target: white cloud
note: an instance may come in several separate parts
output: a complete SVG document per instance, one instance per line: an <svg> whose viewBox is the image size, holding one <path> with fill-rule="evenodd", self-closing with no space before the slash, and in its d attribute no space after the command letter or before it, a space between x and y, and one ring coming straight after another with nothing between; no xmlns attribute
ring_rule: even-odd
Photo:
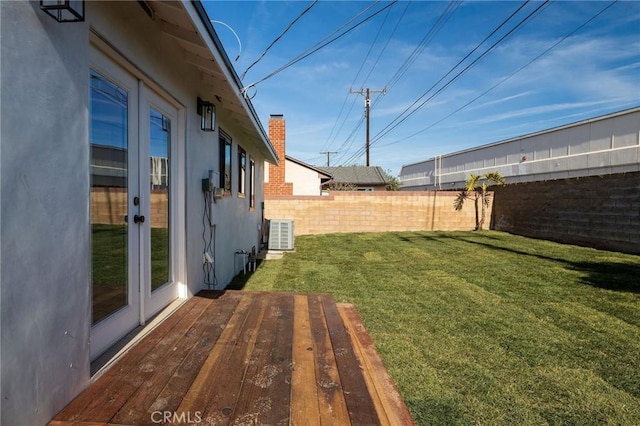
<svg viewBox="0 0 640 426"><path fill-rule="evenodd" d="M533 90L529 90L524 92L523 92L512 95L506 96L476 105L470 108L471 109L485 108L485 107L499 104L511 101L512 100L533 95L537 92Z"/></svg>
<svg viewBox="0 0 640 426"><path fill-rule="evenodd" d="M598 100L600 101L566 103L550 104L513 110L505 113L496 114L475 120L467 124L489 124L521 117L526 117L530 119L534 116L553 112L564 111L573 109L590 107L600 105L604 105L611 102L608 100Z"/></svg>
<svg viewBox="0 0 640 426"><path fill-rule="evenodd" d="M612 99L627 96L636 89L636 97L639 78L634 69L620 68L612 65L638 56L640 45L637 41L628 44L629 48L621 49L621 40L612 38L591 39L582 37L572 37L532 64L512 79L509 86L532 87L554 91L559 88L581 98L607 98ZM539 54L554 43L554 40L538 40L524 39L513 43L503 49L504 62L514 67L524 65L527 58L532 58Z"/></svg>

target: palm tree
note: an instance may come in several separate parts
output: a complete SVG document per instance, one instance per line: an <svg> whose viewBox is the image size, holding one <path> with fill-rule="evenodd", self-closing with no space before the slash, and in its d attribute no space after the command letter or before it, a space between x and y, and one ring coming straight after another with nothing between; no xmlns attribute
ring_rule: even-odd
<svg viewBox="0 0 640 426"><path fill-rule="evenodd" d="M475 230L482 230L485 221L486 213L486 208L489 202L489 197L487 193L487 189L492 183L501 186L505 185L505 178L498 171L488 172L482 175L478 175L471 173L466 181L466 188L459 194L454 204L457 211L461 209L465 199L469 198L472 191L474 196L476 215L476 226ZM478 200L481 200L481 213L480 218L478 218Z"/></svg>

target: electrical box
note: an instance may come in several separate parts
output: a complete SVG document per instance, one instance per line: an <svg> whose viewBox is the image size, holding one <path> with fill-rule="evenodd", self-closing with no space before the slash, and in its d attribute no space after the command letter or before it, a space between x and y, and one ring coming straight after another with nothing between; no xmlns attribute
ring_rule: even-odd
<svg viewBox="0 0 640 426"><path fill-rule="evenodd" d="M210 193L208 192L213 192L214 188L211 181L207 178L203 179L202 180L202 191L205 192Z"/></svg>
<svg viewBox="0 0 640 426"><path fill-rule="evenodd" d="M212 193L214 192L217 185L217 183L215 180L216 174L213 170L209 170L208 173L208 177L203 179L202 179L201 183L202 187L202 191L208 193Z"/></svg>

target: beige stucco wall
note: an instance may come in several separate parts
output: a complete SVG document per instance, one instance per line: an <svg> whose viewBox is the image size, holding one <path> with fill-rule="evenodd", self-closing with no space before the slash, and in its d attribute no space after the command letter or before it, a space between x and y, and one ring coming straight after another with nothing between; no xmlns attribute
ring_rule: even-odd
<svg viewBox="0 0 640 426"><path fill-rule="evenodd" d="M178 110L179 151L172 154L181 167L175 188L180 197L179 207L184 209L172 249L184 258L176 272L186 280L186 296L204 289L203 254L203 212L205 203L200 183L210 170L219 170L218 132L202 132L195 106L197 97L219 102L214 95L227 89L208 86L203 80L201 71L183 61L185 54L178 41L162 32L160 22L149 18L137 2L86 2L86 22L60 24L40 10L39 3L32 1L0 2L2 22L0 42L2 53L1 83L2 101L1 211L1 239L2 288L1 307L0 423L10 425L44 425L90 383L91 275L91 220L89 128L89 85L92 41L114 47L105 53L123 57L127 68L134 68L144 76L145 87L159 86ZM225 106L224 100L217 104L217 122L233 139L232 195L216 201L212 208L215 225L215 266L219 289L227 284L238 270L234 251L258 245L262 218L263 168L264 152ZM255 208L249 208L249 198L238 194L237 152L240 145L256 164ZM185 9L192 10L193 4L185 1Z"/></svg>
<svg viewBox="0 0 640 426"><path fill-rule="evenodd" d="M224 287L237 272L235 251L258 245L262 220L260 208L262 199L264 178L263 171L264 158L252 141L246 138L244 130L222 103L216 105L217 123L215 132L204 132L200 130L200 119L195 107L198 95L217 104L216 89L203 82L201 73L196 67L175 59L184 57L184 52L176 40L160 31L156 22L148 18L136 2L87 2L87 12L93 30L115 47L136 67L145 73L182 106L181 112L185 117L184 127L178 131L187 135L184 139L184 158L178 160L186 167L178 184L184 191L184 200L186 207L184 214L185 242L185 266L189 296L205 288L202 268L203 246L202 238L204 202L200 179L207 178L209 170L219 171L218 129L222 130L232 138L232 195L218 200L212 205L212 215L216 224L215 237L215 255L216 275L219 287ZM237 154L239 145L245 150L248 157L255 161L256 169L255 187L256 201L255 208L249 209L249 199L238 194Z"/></svg>
<svg viewBox="0 0 640 426"><path fill-rule="evenodd" d="M292 161L286 160L285 181L293 183L293 196L303 195L307 195L311 196L320 195L321 192L320 187L321 180L317 172L306 167L304 167Z"/></svg>

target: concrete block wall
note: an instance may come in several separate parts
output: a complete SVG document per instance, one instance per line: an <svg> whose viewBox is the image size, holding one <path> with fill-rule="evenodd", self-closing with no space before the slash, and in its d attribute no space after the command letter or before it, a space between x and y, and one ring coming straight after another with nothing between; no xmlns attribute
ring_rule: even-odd
<svg viewBox="0 0 640 426"><path fill-rule="evenodd" d="M421 231L430 230L473 230L475 226L475 208L473 200L466 200L461 211L455 211L454 204L458 192L436 191L378 192L336 191L328 196L265 196L265 219L290 219L294 221L295 235L360 232ZM491 204L487 212L487 218L491 217Z"/></svg>
<svg viewBox="0 0 640 426"><path fill-rule="evenodd" d="M127 213L127 191L121 188L99 187L94 187L91 191L91 224L124 225L124 218ZM150 200L151 228L168 228L168 217L166 211L168 204L168 194L162 190L152 190Z"/></svg>
<svg viewBox="0 0 640 426"><path fill-rule="evenodd" d="M91 188L91 206L90 210L91 216L91 224L97 224L120 225L124 224L124 217L127 213L127 195L126 190L119 188L114 188L105 187L101 188Z"/></svg>
<svg viewBox="0 0 640 426"><path fill-rule="evenodd" d="M169 228L169 195L167 190L151 190L150 199L151 228Z"/></svg>
<svg viewBox="0 0 640 426"><path fill-rule="evenodd" d="M495 192L493 215L493 225L494 229L531 237L640 255L640 172L619 174L516 184L493 188Z"/></svg>

